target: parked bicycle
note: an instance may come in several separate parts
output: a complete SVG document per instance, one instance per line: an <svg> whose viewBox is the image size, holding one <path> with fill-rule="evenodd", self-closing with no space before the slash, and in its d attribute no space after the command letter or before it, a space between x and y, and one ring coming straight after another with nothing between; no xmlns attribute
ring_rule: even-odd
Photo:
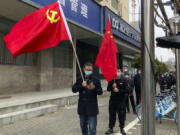
<svg viewBox="0 0 180 135"><path fill-rule="evenodd" d="M156 119L160 121L161 124L163 118L169 118L173 117L176 122L177 122L176 115L176 101L175 103L176 98L176 94L174 90L170 89L171 90L166 90L162 93L159 95L155 97L155 115ZM141 119L141 115L142 109L141 105L138 105L136 108L137 116L140 121Z"/></svg>

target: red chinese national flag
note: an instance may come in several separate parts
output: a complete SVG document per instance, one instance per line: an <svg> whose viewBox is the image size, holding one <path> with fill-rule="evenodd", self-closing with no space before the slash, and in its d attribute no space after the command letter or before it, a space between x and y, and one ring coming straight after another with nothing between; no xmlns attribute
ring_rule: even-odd
<svg viewBox="0 0 180 135"><path fill-rule="evenodd" d="M15 24L15 25L11 30L9 34L8 34L3 38L5 42L7 47L11 53L14 57L24 53L26 53L38 51L58 45L62 40L71 40L71 37L64 14L59 3L57 2L42 8L36 11L25 17L21 20Z"/></svg>
<svg viewBox="0 0 180 135"><path fill-rule="evenodd" d="M116 58L117 50L116 44L115 44L112 31L110 23L110 17L107 22L106 29L106 31L105 31L103 40L101 44L100 50L96 59L96 61L95 65L99 67L101 69L102 73L107 81L110 81L114 79L115 77L116 79L117 73L117 62Z"/></svg>

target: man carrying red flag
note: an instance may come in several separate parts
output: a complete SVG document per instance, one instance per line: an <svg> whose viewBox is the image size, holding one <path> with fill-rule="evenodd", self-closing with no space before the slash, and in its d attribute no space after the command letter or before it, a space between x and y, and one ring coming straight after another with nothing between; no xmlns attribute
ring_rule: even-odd
<svg viewBox="0 0 180 135"><path fill-rule="evenodd" d="M111 94L109 102L109 128L107 132L104 134L108 135L112 134L114 132L113 129L115 125L116 119L116 114L118 114L119 121L120 131L122 135L126 135L124 128L125 124L126 116L126 105L125 103L128 91L128 85L126 80L122 77L122 73L120 69L118 71L117 68L117 62L116 57L117 49L116 45L114 41L113 35L110 23L110 17L107 22L106 30L104 36L99 53L97 57L95 65L101 68L101 70L106 80L109 82L108 85L107 90L112 93Z"/></svg>
<svg viewBox="0 0 180 135"><path fill-rule="evenodd" d="M70 34L68 26L59 2L56 2L52 4L42 8L36 11L25 17L21 20L15 24L15 25L12 29L9 34L6 35L3 39L5 42L7 47L13 56L14 57L15 57L21 54L26 53L39 51L48 48L53 47L57 45L63 40L71 40L71 34Z"/></svg>

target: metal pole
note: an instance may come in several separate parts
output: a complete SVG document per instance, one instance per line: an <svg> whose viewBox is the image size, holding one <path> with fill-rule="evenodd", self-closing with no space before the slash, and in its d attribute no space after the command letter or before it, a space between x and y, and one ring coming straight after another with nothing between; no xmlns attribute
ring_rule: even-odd
<svg viewBox="0 0 180 135"><path fill-rule="evenodd" d="M154 75L152 67L153 67L152 62L154 62L154 0L142 0L141 2L142 8L141 13L142 11L142 19L141 17L142 23L141 29L142 39L142 56L143 62L142 64L141 89L142 94L141 92L142 102L141 100L142 106L142 135L155 135L155 127L154 102L155 89L154 84Z"/></svg>
<svg viewBox="0 0 180 135"><path fill-rule="evenodd" d="M176 76L177 80L176 78L177 90L177 112L176 117L177 115L177 120L179 123L180 119L180 50L178 49L176 49ZM180 135L180 125L178 122L177 127L177 135Z"/></svg>
<svg viewBox="0 0 180 135"><path fill-rule="evenodd" d="M180 135L180 123L179 125L180 119L180 49L176 49L176 85L177 91L176 89L177 99L177 115L176 113L178 123L177 126L177 135ZM175 35L178 31L178 26L176 23L175 30Z"/></svg>

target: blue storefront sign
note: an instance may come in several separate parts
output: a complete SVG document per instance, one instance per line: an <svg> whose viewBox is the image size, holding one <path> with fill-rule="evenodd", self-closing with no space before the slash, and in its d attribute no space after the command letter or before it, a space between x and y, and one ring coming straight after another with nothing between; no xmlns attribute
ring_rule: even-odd
<svg viewBox="0 0 180 135"><path fill-rule="evenodd" d="M73 22L90 30L95 32L99 34L101 34L101 6L100 6L91 0L59 0L60 1L65 15L68 20ZM57 0L30 0L35 3L36 3L41 6L45 6L57 1Z"/></svg>
<svg viewBox="0 0 180 135"><path fill-rule="evenodd" d="M132 44L138 47L140 47L140 33L138 32L131 26L125 21L117 15L112 12L111 10L106 7L104 7L104 22L108 21L107 20L109 16L111 20L111 24L113 32L114 35ZM104 30L106 24L104 23Z"/></svg>

